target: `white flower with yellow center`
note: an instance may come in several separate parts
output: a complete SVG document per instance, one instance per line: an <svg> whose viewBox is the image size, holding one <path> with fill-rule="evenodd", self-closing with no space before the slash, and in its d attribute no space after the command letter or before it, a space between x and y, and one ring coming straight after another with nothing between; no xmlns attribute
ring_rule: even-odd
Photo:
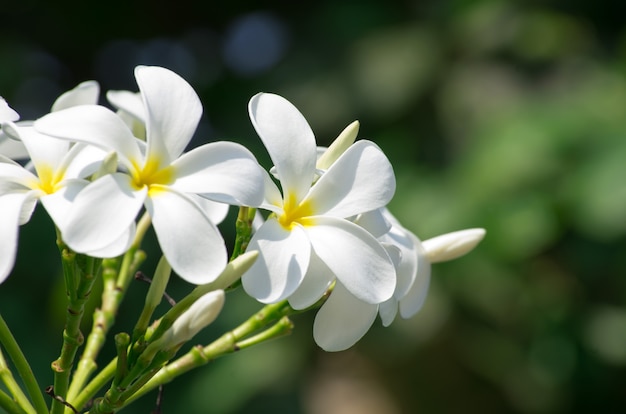
<svg viewBox="0 0 626 414"><path fill-rule="evenodd" d="M87 186L76 198L69 213L69 220L62 233L65 242L77 252L91 252L111 244L132 227L139 212L144 205L151 218L162 252L172 267L183 279L196 284L209 283L217 277L226 264L226 248L220 233L196 201L198 194L215 201L231 204L257 206L263 198L263 180L262 171L253 155L241 145L227 142L218 142L203 145L183 154L200 120L202 108L199 98L190 85L178 75L164 68L139 66L134 71L143 101L146 126L146 142L139 141L120 117L105 107L92 105L72 108L45 116L34 124L40 132L57 137L91 144L109 150L116 151L120 165L125 171L106 175Z"/></svg>
<svg viewBox="0 0 626 414"><path fill-rule="evenodd" d="M242 278L243 285L248 294L265 303L276 302L288 298L294 308L300 309L315 303L335 280L354 296L367 303L380 303L390 298L395 288L395 271L389 256L381 245L370 233L347 219L357 214L379 208L387 204L395 191L395 180L392 167L382 151L373 143L365 140L359 141L344 152L316 182L316 145L313 133L301 113L288 101L277 95L262 93L251 98L249 109L252 122L269 153L282 188L282 193L266 173L266 199L261 207L273 212L254 235L248 248L260 251L259 258ZM350 311L339 306L336 311Z"/></svg>

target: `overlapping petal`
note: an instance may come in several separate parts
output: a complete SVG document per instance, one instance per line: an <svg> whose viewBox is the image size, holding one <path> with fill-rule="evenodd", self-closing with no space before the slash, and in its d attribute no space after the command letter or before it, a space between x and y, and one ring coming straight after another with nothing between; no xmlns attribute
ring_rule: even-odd
<svg viewBox="0 0 626 414"><path fill-rule="evenodd" d="M56 99L51 109L52 113L58 111L72 107L82 105L93 105L97 104L100 91L99 84L95 81L87 81L81 83L74 88L64 93Z"/></svg>
<svg viewBox="0 0 626 414"><path fill-rule="evenodd" d="M407 293L399 300L399 313L404 319L409 318L416 314L422 307L425 301L427 295L430 282L431 272L431 264L427 258L425 252L422 247L418 244L418 256L417 273L414 281Z"/></svg>
<svg viewBox="0 0 626 414"><path fill-rule="evenodd" d="M107 99L113 107L127 113L133 117L138 121L145 123L145 110L141 94L123 90L111 90L106 93Z"/></svg>
<svg viewBox="0 0 626 414"><path fill-rule="evenodd" d="M153 66L138 66L135 70L135 75L144 103L145 109L148 150L148 158L155 156L162 159L162 166L168 165L174 160L179 157L192 138L202 114L202 105L197 95L191 86L181 77L175 73L164 68Z"/></svg>
<svg viewBox="0 0 626 414"><path fill-rule="evenodd" d="M305 227L313 248L317 254L333 272L341 283L355 296L362 301L373 304L378 304L390 298L393 293L396 283L394 267L386 251L372 235L362 228L346 220L330 217L317 216L311 219L315 225Z"/></svg>
<svg viewBox="0 0 626 414"><path fill-rule="evenodd" d="M20 193L13 193L5 194L0 196L0 204L2 207L2 214L0 214L0 233L3 237L0 237L0 284L4 281L10 273L14 264L18 241L18 232L20 217L22 211L23 205L29 197L29 193L24 192Z"/></svg>
<svg viewBox="0 0 626 414"><path fill-rule="evenodd" d="M306 234L300 226L295 226L290 231L281 226L276 219L270 219L259 229L250 242L247 250L257 250L262 252L253 265L242 277L243 287L249 295L264 303L273 303L284 299L291 295L299 286L309 266L311 246Z"/></svg>
<svg viewBox="0 0 626 414"><path fill-rule="evenodd" d="M194 201L186 196L167 187L164 187L156 192L152 191L150 196L146 203L146 207L152 219L152 223L164 255L173 269L180 277L193 284L204 284L214 281L220 274L227 262L227 256L226 247L220 233Z"/></svg>
<svg viewBox="0 0 626 414"><path fill-rule="evenodd" d="M375 320L378 310L378 305L364 302L355 297L341 283L337 283L328 299L317 313L313 327L313 335L316 343L323 349L330 352L341 351L353 346L369 329Z"/></svg>
<svg viewBox="0 0 626 414"><path fill-rule="evenodd" d="M252 123L265 146L276 168L285 196L291 195L295 197L295 203L301 201L308 191L314 178L316 158L316 147L314 135L306 120L294 105L280 96L266 93L260 93L251 98L249 105L249 112Z"/></svg>
<svg viewBox="0 0 626 414"><path fill-rule="evenodd" d="M34 125L36 130L44 134L73 141L84 142L108 150L116 151L122 162L129 166L135 164L143 158L136 140L126 125L115 113L104 107L95 105L82 105L51 113L35 121Z"/></svg>
<svg viewBox="0 0 626 414"><path fill-rule="evenodd" d="M361 213L377 209L386 205L391 199L395 191L395 179L392 166L382 151L372 142L363 140L355 143L344 153L338 159L315 184L306 198L314 204L317 214L331 215L337 217L349 217Z"/></svg>
<svg viewBox="0 0 626 414"><path fill-rule="evenodd" d="M147 188L136 189L127 175L119 173L115 173L103 177L86 186L76 198L69 213L71 218L62 232L63 240L74 250L81 253L101 249L112 244L124 234L130 227L142 206L147 194Z"/></svg>
<svg viewBox="0 0 626 414"><path fill-rule="evenodd" d="M50 137L37 132L33 127L19 127L14 124L7 124L2 128L7 130L12 135L18 137L26 147L32 162L40 178L50 173L60 165L67 154L70 146L70 142Z"/></svg>
<svg viewBox="0 0 626 414"><path fill-rule="evenodd" d="M289 298L290 305L295 309L304 309L316 303L323 295L334 280L334 276L332 272L328 267L317 255L313 249L311 253L309 266L304 278L298 288Z"/></svg>
<svg viewBox="0 0 626 414"><path fill-rule="evenodd" d="M203 145L186 153L171 164L175 168L176 180L171 186L179 191L201 194L212 200L226 203L253 206L259 206L263 199L263 181L262 170L251 152L240 144L229 142L216 142Z"/></svg>

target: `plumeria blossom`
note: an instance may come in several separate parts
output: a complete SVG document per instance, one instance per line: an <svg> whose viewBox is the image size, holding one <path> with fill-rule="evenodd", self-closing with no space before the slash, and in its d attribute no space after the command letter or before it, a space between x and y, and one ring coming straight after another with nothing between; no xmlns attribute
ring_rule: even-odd
<svg viewBox="0 0 626 414"><path fill-rule="evenodd" d="M319 346L328 351L342 351L354 345L370 328L379 313L383 326L390 326L398 313L405 319L412 317L421 309L425 301L430 282L431 264L457 258L469 252L481 241L485 234L485 230L481 228L469 229L449 233L421 242L414 234L403 227L386 208L372 214L377 215L381 214L391 225L388 232L378 239L387 248L396 268L397 284L393 296L389 299L377 304L367 303L356 297L341 285L337 284L326 302L322 305L315 318L313 330L314 339ZM365 219L359 217L356 222L363 224ZM379 222L377 218L369 222Z"/></svg>
<svg viewBox="0 0 626 414"><path fill-rule="evenodd" d="M347 219L363 212L380 208L388 203L395 190L395 179L391 165L380 149L370 141L362 140L351 146L315 182L317 152L313 132L300 112L290 103L278 95L262 93L251 98L249 112L253 124L269 153L282 188L282 193L267 173L265 201L261 207L273 212L252 237L249 248L260 251L260 257L242 278L243 285L248 294L265 303L276 302L288 298L293 308L302 309L315 303L332 283L336 283L335 289L344 289L364 303L377 304L390 298L395 288L395 272L393 264L385 249L371 233ZM349 304L339 303L334 309L338 312L353 312Z"/></svg>
<svg viewBox="0 0 626 414"><path fill-rule="evenodd" d="M3 210L0 219L0 262L0 283L6 279L13 267L17 245L19 226L29 221L37 201L41 202L57 227L63 228L69 204L80 190L89 183L85 178L96 171L104 155L100 150L95 151L82 145L73 145L69 142L54 139L36 132L29 123L18 124L11 122L3 122L2 126L3 132L10 142L17 143L31 161L28 169L8 159L4 159L0 164L0 204ZM94 81L81 84L60 96L52 106L52 111L75 105L97 102L99 87ZM2 99L0 103L0 118L5 116L4 121L17 121L20 117L13 111L7 112Z"/></svg>
<svg viewBox="0 0 626 414"><path fill-rule="evenodd" d="M76 252L93 252L112 244L131 228L137 215L144 205L149 214L162 251L174 270L184 279L195 284L209 283L217 277L226 264L226 248L221 235L197 201L197 194L221 203L256 206L263 200L263 178L262 171L253 155L241 145L228 142L216 142L203 145L183 154L200 120L202 108L199 98L190 85L174 72L158 67L139 66L134 71L143 102L146 127L146 142L137 139L124 121L112 111L102 106L88 105L68 109L50 114L35 122L35 128L43 133L69 140L83 142L116 152L123 171L103 176L82 190L71 205L68 222L62 233L64 241ZM119 251L110 252L111 256L121 254L127 246Z"/></svg>
<svg viewBox="0 0 626 414"><path fill-rule="evenodd" d="M10 159L22 159L27 157L27 154L23 144L10 138L0 129L0 156L9 158ZM17 121L20 117L18 113L10 107L4 98L0 97L0 123ZM1 158L0 162L2 162Z"/></svg>

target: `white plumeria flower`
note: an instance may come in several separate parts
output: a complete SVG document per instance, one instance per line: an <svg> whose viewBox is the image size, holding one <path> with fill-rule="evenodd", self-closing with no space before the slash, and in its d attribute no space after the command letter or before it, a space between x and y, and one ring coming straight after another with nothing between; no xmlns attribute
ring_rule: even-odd
<svg viewBox="0 0 626 414"><path fill-rule="evenodd" d="M9 134L20 140L26 147L36 174L16 163L8 161L0 164L0 204L2 208L0 219L0 282L4 281L12 269L17 248L18 228L29 220L37 200L41 202L58 228L62 229L66 221L69 206L76 194L89 183L84 178L95 172L102 158L102 153L88 150L82 145L73 145L69 142L56 139L40 134L30 127L20 127L12 123L5 123L2 128Z"/></svg>
<svg viewBox="0 0 626 414"><path fill-rule="evenodd" d="M145 140L146 134L146 120L145 109L141 93L122 90L111 90L106 93L107 99L113 107L117 109L117 114L128 126L135 137ZM214 224L219 224L225 219L228 213L229 204L215 202L199 196L196 201Z"/></svg>
<svg viewBox="0 0 626 414"><path fill-rule="evenodd" d="M35 122L35 128L44 133L61 138L88 143L117 153L120 165L128 171L107 175L93 182L78 195L69 213L69 220L62 234L65 242L77 252L95 251L114 242L132 226L143 205L149 214L164 256L179 276L194 284L209 283L217 277L226 264L226 247L219 231L196 201L197 194L222 203L255 206L259 205L263 197L263 178L262 171L253 155L241 145L228 142L218 142L203 145L183 154L185 148L191 139L201 116L202 108L199 98L190 85L178 75L164 68L140 66L135 69L135 75L143 101L146 120L146 144L138 140L118 115L103 106L81 106L50 114ZM120 255L123 251L111 252L111 256Z"/></svg>
<svg viewBox="0 0 626 414"><path fill-rule="evenodd" d="M20 115L14 110L10 107L4 98L0 97L0 122L18 121Z"/></svg>
<svg viewBox="0 0 626 414"><path fill-rule="evenodd" d="M413 233L402 227L386 208L363 215L383 216L391 225L389 231L378 239L387 247L396 267L397 283L393 296L389 299L378 304L367 303L356 297L338 283L334 288L329 298L322 306L315 317L313 334L317 344L327 351L342 351L354 345L370 328L379 314L384 326L390 326L398 313L405 319L412 317L423 307L429 287L432 263L455 259L471 251L484 237L486 231L480 228L470 229L449 233L421 242ZM379 218L360 218L356 221L361 225L379 222Z"/></svg>
<svg viewBox="0 0 626 414"><path fill-rule="evenodd" d="M266 199L262 207L274 213L260 227L252 238L248 248L260 251L259 258L242 278L243 286L247 293L264 303L272 303L288 298L293 308L302 309L314 304L334 281L364 303L379 303L388 299L395 289L395 271L388 253L371 234L346 218L387 205L395 190L395 178L389 161L376 145L368 141L360 141L353 145L313 184L316 173L316 147L314 135L301 113L288 101L277 95L262 93L252 97L249 106L250 117L255 128L269 152L282 187L282 193L266 174ZM351 312L349 303L339 303L333 310L337 312Z"/></svg>

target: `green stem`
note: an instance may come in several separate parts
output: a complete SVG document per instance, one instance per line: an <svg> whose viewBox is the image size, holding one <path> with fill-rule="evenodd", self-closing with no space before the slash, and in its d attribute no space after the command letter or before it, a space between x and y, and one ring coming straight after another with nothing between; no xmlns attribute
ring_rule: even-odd
<svg viewBox="0 0 626 414"><path fill-rule="evenodd" d="M289 305L287 301L267 305L234 330L226 333L212 343L204 347L200 346L194 347L186 354L162 368L156 375L126 401L124 406L129 404L153 389L172 380L177 377L193 369L206 364L212 360L224 355L238 351L244 347L248 347L261 342L284 335L292 331L293 325L287 316L296 312ZM245 338L276 320L282 320L271 328L248 340L239 342Z"/></svg>
<svg viewBox="0 0 626 414"><path fill-rule="evenodd" d="M230 260L232 261L246 250L252 235L252 224L256 213L256 209L249 207L241 206L238 213L237 219L235 224L236 232L235 244L234 246L232 255Z"/></svg>
<svg viewBox="0 0 626 414"><path fill-rule="evenodd" d="M100 308L94 311L92 328L87 340L84 351L77 366L77 369L68 392L67 400L79 410L100 388L96 389L88 398L81 403L85 385L97 367L96 360L105 342L108 333L115 321L118 310L134 274L140 265L145 259L145 252L138 250L151 222L150 216L146 213L142 217L138 223L133 243L122 259L122 263L118 270L119 263L117 259L103 260L103 284L102 303ZM68 407L65 414L71 414Z"/></svg>
<svg viewBox="0 0 626 414"><path fill-rule="evenodd" d="M117 363L117 358L114 358L111 362L96 375L80 392L72 401L73 406L79 411L83 408L85 404L95 396L107 383L113 379L116 371Z"/></svg>
<svg viewBox="0 0 626 414"><path fill-rule="evenodd" d="M44 414L49 412L42 392L38 384L30 366L18 344L10 331L8 326L0 314L0 342L4 347L7 353L13 362L23 382L32 401L37 414Z"/></svg>
<svg viewBox="0 0 626 414"><path fill-rule="evenodd" d="M9 414L24 414L27 412L17 403L11 399L11 397L4 392L0 390L0 408L3 408Z"/></svg>
<svg viewBox="0 0 626 414"><path fill-rule="evenodd" d="M34 414L36 411L18 384L7 364L1 349L0 350L0 378L12 395L16 403L28 414Z"/></svg>

